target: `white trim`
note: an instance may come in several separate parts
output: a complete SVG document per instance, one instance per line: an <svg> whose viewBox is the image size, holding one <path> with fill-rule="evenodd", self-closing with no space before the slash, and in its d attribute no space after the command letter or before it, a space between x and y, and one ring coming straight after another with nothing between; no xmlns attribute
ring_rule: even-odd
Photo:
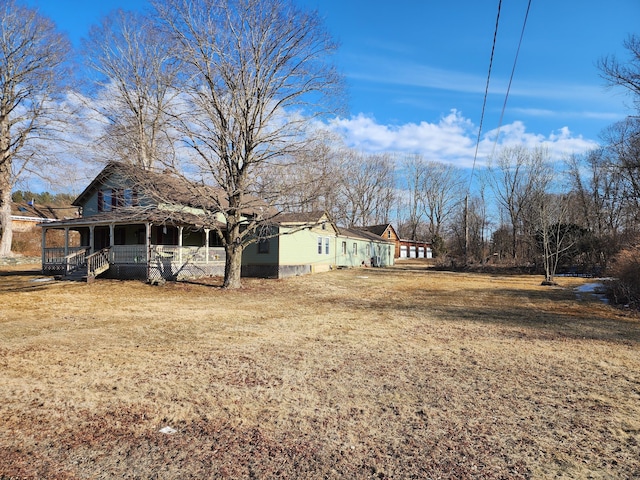
<svg viewBox="0 0 640 480"><path fill-rule="evenodd" d="M35 217L25 216L13 215L11 216L12 220L23 221L29 221L41 223L46 223L58 221L55 219L46 218L40 217Z"/></svg>

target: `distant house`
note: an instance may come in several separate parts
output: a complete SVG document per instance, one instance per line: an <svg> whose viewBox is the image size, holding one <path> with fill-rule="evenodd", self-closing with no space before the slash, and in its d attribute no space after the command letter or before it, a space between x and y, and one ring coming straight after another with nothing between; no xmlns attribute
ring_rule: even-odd
<svg viewBox="0 0 640 480"><path fill-rule="evenodd" d="M79 215L78 208L71 205L63 206L40 205L33 202L14 202L12 205L12 227L14 232L24 232L32 230L39 224L64 219L77 218Z"/></svg>
<svg viewBox="0 0 640 480"><path fill-rule="evenodd" d="M357 229L348 229L336 226L325 212L311 212L309 213L282 213L275 217L272 224L262 234L256 242L245 249L243 257L243 275L279 278L295 275L327 271L334 268L345 268L367 266L375 266L380 267L393 265L393 255L394 243L369 232Z"/></svg>
<svg viewBox="0 0 640 480"><path fill-rule="evenodd" d="M410 258L432 258L432 244L428 242L414 240L400 239L395 230L391 224L383 224L364 227L362 229L375 234L385 239L392 240L395 244L395 250L394 257L399 259Z"/></svg>

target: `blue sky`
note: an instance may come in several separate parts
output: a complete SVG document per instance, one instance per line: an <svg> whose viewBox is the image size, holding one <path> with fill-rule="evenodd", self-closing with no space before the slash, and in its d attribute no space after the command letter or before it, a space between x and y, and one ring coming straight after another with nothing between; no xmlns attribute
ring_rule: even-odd
<svg viewBox="0 0 640 480"><path fill-rule="evenodd" d="M349 106L346 116L332 120L332 127L341 132L351 147L370 152L388 151L424 154L428 159L449 162L468 167L472 160L480 118L499 0L408 0L393 2L386 0L295 0L303 6L318 9L332 35L341 45L335 60L347 81ZM632 113L628 99L622 92L605 89L595 64L600 57L613 53L624 59L623 41L631 33L640 33L640 0L532 0L531 7L497 146L512 142L549 146L558 157L592 147L602 129ZM480 155L484 160L492 149L527 5L527 0L503 0L489 94L484 121ZM27 5L37 7L68 33L75 44L101 16L116 8L141 9L147 5L145 0L24 0Z"/></svg>

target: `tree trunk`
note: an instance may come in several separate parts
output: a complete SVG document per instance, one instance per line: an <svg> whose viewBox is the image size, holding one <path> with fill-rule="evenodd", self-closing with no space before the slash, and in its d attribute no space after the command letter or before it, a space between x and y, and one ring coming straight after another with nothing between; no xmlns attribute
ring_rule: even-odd
<svg viewBox="0 0 640 480"><path fill-rule="evenodd" d="M225 247L226 254L225 265L225 272L223 284L223 288L228 289L236 289L241 288L241 274L242 256L243 248L241 244L231 243Z"/></svg>
<svg viewBox="0 0 640 480"><path fill-rule="evenodd" d="M11 140L8 119L3 107L2 112L3 121L0 124L0 257L11 256L12 236L11 202L12 178L10 147Z"/></svg>
<svg viewBox="0 0 640 480"><path fill-rule="evenodd" d="M0 249L0 257L11 256L12 236L11 201L11 189L8 179L0 178Z"/></svg>

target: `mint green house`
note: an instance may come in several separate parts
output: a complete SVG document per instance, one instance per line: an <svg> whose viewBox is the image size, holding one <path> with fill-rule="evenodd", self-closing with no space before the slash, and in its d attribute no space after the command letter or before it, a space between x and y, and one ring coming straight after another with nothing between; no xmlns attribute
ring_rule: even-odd
<svg viewBox="0 0 640 480"><path fill-rule="evenodd" d="M282 213L275 217L273 222L260 233L256 242L248 246L244 249L242 261L242 275L278 278L328 271L336 267L336 261L335 240L339 230L324 212L314 212L312 213Z"/></svg>
<svg viewBox="0 0 640 480"><path fill-rule="evenodd" d="M384 267L393 265L394 261L395 241L384 239L374 233L365 230L340 228L340 232L336 240L336 248L337 252L336 263L338 267L346 268L367 266L376 267Z"/></svg>
<svg viewBox="0 0 640 480"><path fill-rule="evenodd" d="M257 241L244 249L242 273L245 276L257 276L277 278L328 271L337 268L368 267L372 266L381 267L393 265L395 244L372 233L361 230L337 227L325 212L313 212L309 213L283 213L276 216L270 225L257 235Z"/></svg>

